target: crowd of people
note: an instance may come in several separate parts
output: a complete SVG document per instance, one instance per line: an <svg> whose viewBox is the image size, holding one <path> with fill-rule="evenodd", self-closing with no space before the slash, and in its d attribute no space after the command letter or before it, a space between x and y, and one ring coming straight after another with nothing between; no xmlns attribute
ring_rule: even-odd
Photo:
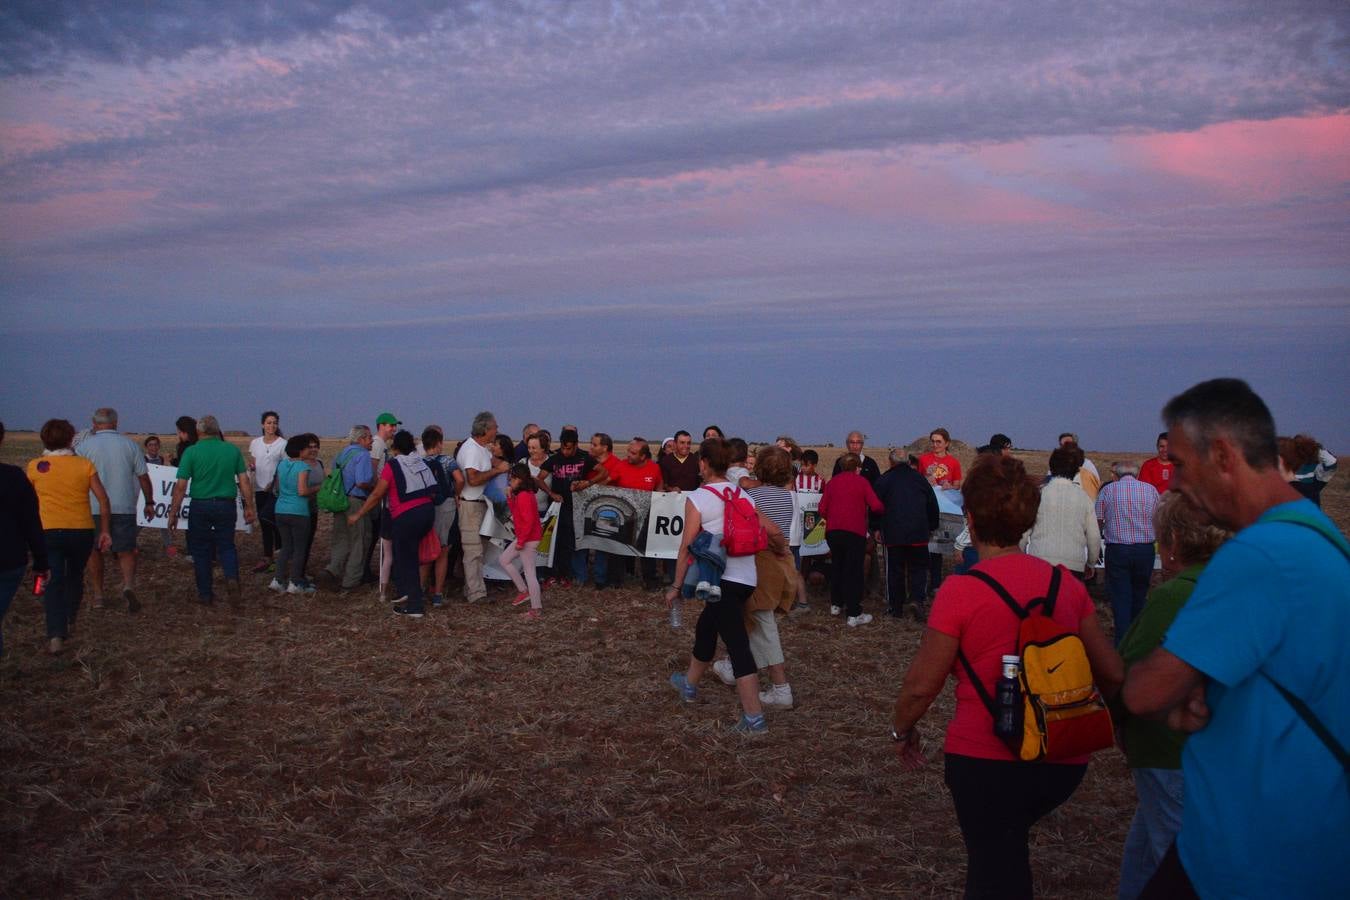
<svg viewBox="0 0 1350 900"><path fill-rule="evenodd" d="M260 575L271 574L270 589L300 595L376 588L397 615L415 619L446 603L446 578L459 565L466 602L486 602L484 520L504 508L515 533L498 558L529 620L541 619L546 590L590 583L599 591L640 573L644 588L662 588L673 613L690 596L700 601L688 666L668 678L683 703L696 703L707 671L735 689L742 711L733 731L756 735L769 729L768 712L794 707L778 614L809 608L802 572L800 494L817 491L830 555L830 611L853 629L873 621L863 609L868 574L885 562L880 589L891 617L910 609L924 629L896 699L890 737L903 770L928 764L921 725L948 678L955 679L956 706L942 742L944 774L968 856L966 897L1031 897L1029 834L1036 822L1074 795L1096 746L1065 741L1069 725L1030 702L1030 659L1016 656L1029 619L1055 632L1070 661L1082 657L1093 702L1108 703L1139 800L1121 861L1120 897L1332 896L1340 889L1339 850L1350 836L1350 648L1350 545L1317 505L1337 460L1309 437L1279 438L1268 407L1244 382L1222 378L1194 386L1165 405L1156 454L1141 467L1115 460L1105 482L1072 433L1061 434L1044 480L1031 477L1004 434L995 434L964 469L944 428L933 429L926 454L891 449L884 473L854 431L828 479L818 473L819 456L787 436L756 448L709 425L698 444L682 429L658 445L635 436L619 456L608 433L595 433L584 451L574 424L553 435L531 423L517 443L501 435L492 412L480 412L452 454L436 425L414 437L391 412L351 429L327 473L313 433L284 438L278 413L266 411L246 459L211 416L180 418L166 551L187 502L187 543L200 603L213 604L216 563L230 603L242 603L235 519L259 523ZM50 420L40 430L44 453L26 468L0 467L0 622L30 565L40 584L50 653L61 653L75 628L87 574L96 604L106 603L103 553L117 560L127 613L137 613L136 513L154 518L155 505L146 465L164 463L158 436L139 446L118 435L116 411L103 407L82 436L67 420ZM684 494L684 530L673 566L578 547L570 509L580 493L605 485ZM959 492L965 523L955 561L931 550L941 491ZM321 508L333 519L328 563L313 582L305 574ZM1109 636L1087 591L1103 555L1112 626ZM559 504L552 567L539 566L542 514ZM1025 707L1004 704L1019 676ZM1040 753L1026 755L1034 727ZM1004 718L1019 708L1015 735Z"/></svg>

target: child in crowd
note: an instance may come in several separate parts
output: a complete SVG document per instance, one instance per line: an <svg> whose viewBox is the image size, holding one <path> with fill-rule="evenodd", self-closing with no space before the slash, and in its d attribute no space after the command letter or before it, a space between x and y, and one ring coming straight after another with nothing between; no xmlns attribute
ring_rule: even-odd
<svg viewBox="0 0 1350 900"><path fill-rule="evenodd" d="M166 460L162 454L161 439L156 435L152 434L146 436L143 441L145 463L149 465L166 465ZM161 544L167 556L176 556L178 552L172 541L172 534L169 529L165 528L161 530Z"/></svg>
<svg viewBox="0 0 1350 900"><path fill-rule="evenodd" d="M523 615L528 621L541 618L542 600L536 569L536 551L542 536L542 526L535 494L535 479L531 477L528 463L522 462L514 465L508 472L508 502L516 538L501 554L499 563L509 576L519 592L513 604L517 606L529 599L532 608ZM519 573L513 565L518 559L521 569Z"/></svg>
<svg viewBox="0 0 1350 900"><path fill-rule="evenodd" d="M823 480L816 470L819 460L818 453L812 449L807 449L802 452L800 459L800 466L794 482L794 489L799 492L821 492L823 488Z"/></svg>

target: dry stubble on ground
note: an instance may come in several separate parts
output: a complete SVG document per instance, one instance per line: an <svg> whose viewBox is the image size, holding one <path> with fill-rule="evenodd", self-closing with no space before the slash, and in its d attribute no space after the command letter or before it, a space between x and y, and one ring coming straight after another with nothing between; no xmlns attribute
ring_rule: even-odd
<svg viewBox="0 0 1350 900"><path fill-rule="evenodd" d="M701 704L682 708L664 679L686 664L692 626L670 630L660 598L637 590L551 592L542 622L525 624L504 602L471 607L457 601L420 622L399 621L368 594L290 598L266 593L263 576L245 576L247 605L241 614L194 604L190 565L163 557L155 532L142 533L144 613L85 610L74 648L54 660L41 655L41 609L22 589L5 623L7 653L0 665L0 892L7 896L445 895L609 896L874 894L948 896L961 891L964 857L936 752L951 707L949 690L921 726L936 762L918 775L899 771L886 735L893 695L921 634L917 624L880 619L867 628L849 629L823 611L823 595L813 594L814 611L781 626L798 709L770 714L770 734L749 740L725 733L738 711L731 691L710 679ZM1032 850L1039 895L1050 897L1111 897L1133 795L1118 753L1099 753L1076 796L1037 827ZM1346 493L1334 486L1327 506L1345 523ZM246 566L258 557L257 537L239 537ZM5 460L21 462L25 448L9 440ZM326 524L314 558L326 558Z"/></svg>

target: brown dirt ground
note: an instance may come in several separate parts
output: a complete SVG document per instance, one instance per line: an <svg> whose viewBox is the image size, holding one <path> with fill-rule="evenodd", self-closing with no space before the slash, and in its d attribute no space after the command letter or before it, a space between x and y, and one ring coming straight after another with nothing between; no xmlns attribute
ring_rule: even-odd
<svg viewBox="0 0 1350 900"><path fill-rule="evenodd" d="M155 531L141 534L144 613L85 609L74 646L56 659L43 655L41 608L23 588L5 621L7 653L0 665L0 890L4 896L580 895L595 896L886 894L947 897L961 890L965 857L937 761L916 775L899 771L886 733L895 691L921 634L915 623L886 620L852 631L826 613L821 593L812 612L782 625L798 709L770 714L771 732L752 741L725 734L737 711L733 694L711 678L698 705L682 708L665 682L688 658L692 626L672 632L659 597L636 590L550 592L543 621L526 624L503 602L473 607L456 601L420 622L399 621L371 596L291 598L266 593L264 576L245 576L245 611L197 606L188 563L164 557ZM1119 754L1099 754L1079 792L1035 829L1033 858L1039 896L1111 897L1133 795ZM921 726L935 755L952 702L948 690ZM1343 528L1350 519L1350 491L1342 477L1325 493L1327 507ZM2 448L4 461L21 462L36 454L31 436L11 435ZM258 538L240 536L244 567L259 556ZM326 560L326 522L313 558ZM1046 452L1021 454L1041 472Z"/></svg>

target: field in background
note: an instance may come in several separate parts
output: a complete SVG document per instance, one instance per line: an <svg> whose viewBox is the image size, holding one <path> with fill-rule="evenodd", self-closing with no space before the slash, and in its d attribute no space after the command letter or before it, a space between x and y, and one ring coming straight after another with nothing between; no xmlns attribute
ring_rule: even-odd
<svg viewBox="0 0 1350 900"><path fill-rule="evenodd" d="M269 594L265 576L245 575L245 610L197 606L189 564L163 555L157 531L141 533L143 613L85 609L72 648L56 659L42 654L42 609L23 588L5 620L6 656L0 663L0 889L3 896L100 895L216 896L324 894L622 896L881 893L949 897L962 889L964 854L938 761L916 775L898 769L887 734L890 708L921 629L908 619L848 630L813 594L813 611L781 626L798 709L770 714L770 733L751 742L725 733L737 713L732 692L710 677L701 704L682 708L664 680L688 660L692 624L672 632L660 597L636 590L573 589L546 593L544 620L526 624L505 601L471 607L456 600L419 623L398 620L368 592L298 598ZM1121 758L1115 751L1099 754L1075 797L1038 826L1033 851L1038 897L1111 897L1134 796ZM949 689L920 727L935 756L951 708ZM1350 518L1350 492L1344 475L1325 491L1325 505L1343 529ZM0 446L0 459L20 465L37 453L35 436L17 433ZM239 537L245 571L260 555L257 535ZM1018 453L1034 472L1043 472L1048 451ZM325 516L311 568L326 560L328 535ZM826 472L838 449L821 448ZM1092 454L1103 473L1111 458ZM326 459L341 445L325 440Z"/></svg>

